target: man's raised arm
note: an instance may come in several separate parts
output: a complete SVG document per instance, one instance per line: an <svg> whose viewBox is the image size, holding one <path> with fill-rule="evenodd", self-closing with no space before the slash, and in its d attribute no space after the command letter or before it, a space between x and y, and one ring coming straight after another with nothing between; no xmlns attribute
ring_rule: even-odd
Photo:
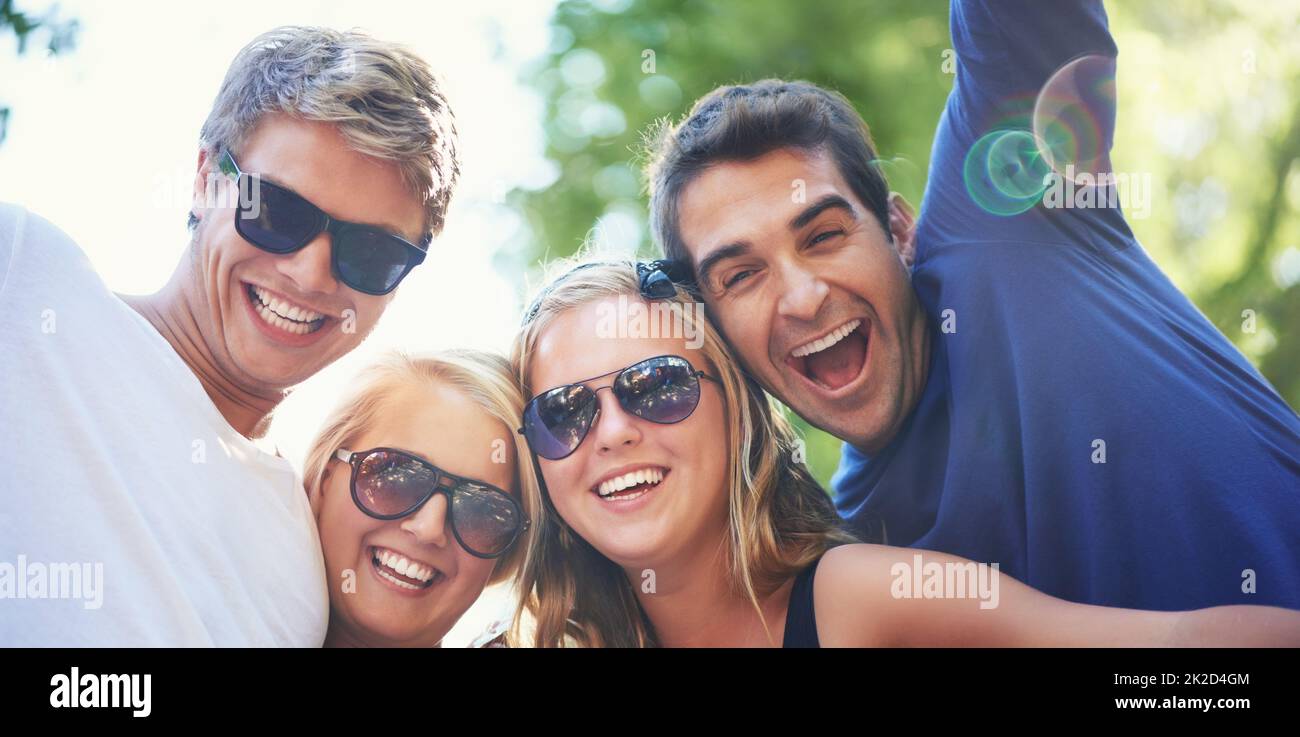
<svg viewBox="0 0 1300 737"><path fill-rule="evenodd" d="M1106 12L1099 0L1062 0L1045 3L1033 0L952 0L950 15L955 81L936 133L923 214L930 232L922 240L961 240L994 224L1003 237L1014 237L1021 226L1032 229L1045 223L1011 217L1032 208L1049 165L1047 160L1028 161L1033 154L1032 117L1035 102L1054 75L1070 62L1090 55L1093 63L1086 71L1104 86L1112 80L1117 49L1109 30ZM1084 143L1102 162L1108 159L1115 123L1114 97L1101 94L1087 105L1089 129ZM988 172L963 169L973 146L993 147L999 129L1018 129L1023 132L1002 139L995 156L1013 155L1012 166L1020 166L1020 179L985 181L1005 175L1006 168ZM1061 90L1069 94L1075 79ZM1068 127L1056 129L1076 136Z"/></svg>

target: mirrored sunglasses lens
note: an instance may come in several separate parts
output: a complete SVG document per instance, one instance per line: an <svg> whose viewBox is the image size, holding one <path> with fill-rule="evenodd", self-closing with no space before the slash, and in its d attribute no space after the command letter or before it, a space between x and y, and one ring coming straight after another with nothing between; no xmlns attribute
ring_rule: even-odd
<svg viewBox="0 0 1300 737"><path fill-rule="evenodd" d="M596 406L591 391L579 384L554 389L534 399L526 409L524 417L525 435L533 451L544 458L555 460L565 457L574 451L585 436L594 417Z"/></svg>
<svg viewBox="0 0 1300 737"><path fill-rule="evenodd" d="M435 473L427 467L404 455L387 451L376 451L369 454L360 462L356 477L355 493L358 503L366 510L378 515L389 517L405 513L421 502L434 486L437 479Z"/></svg>
<svg viewBox="0 0 1300 737"><path fill-rule="evenodd" d="M646 420L663 424L679 422L692 413L699 400L699 381L690 363L680 357L660 357L636 364L620 374L614 385L614 391L623 407L629 412Z"/></svg>
<svg viewBox="0 0 1300 737"><path fill-rule="evenodd" d="M522 522L516 506L501 492L481 484L464 481L453 493L453 508L452 517L457 534L468 549L481 555L496 555L504 551L512 541Z"/></svg>

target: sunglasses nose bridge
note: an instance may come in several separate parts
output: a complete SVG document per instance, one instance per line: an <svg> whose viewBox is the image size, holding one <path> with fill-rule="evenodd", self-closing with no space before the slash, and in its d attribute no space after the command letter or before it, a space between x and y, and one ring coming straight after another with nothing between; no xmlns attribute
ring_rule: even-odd
<svg viewBox="0 0 1300 737"><path fill-rule="evenodd" d="M592 398L591 400L594 405L594 410L591 422L588 428L588 435L594 430L597 423L603 414L603 404L599 393L603 390L609 390L611 398L611 402L623 413L627 412L618 394L614 389L613 384L609 384L592 390Z"/></svg>
<svg viewBox="0 0 1300 737"><path fill-rule="evenodd" d="M320 231L329 233L332 241L337 241L339 237L344 224L334 219L327 213L322 210L318 212L323 221Z"/></svg>
<svg viewBox="0 0 1300 737"><path fill-rule="evenodd" d="M596 444L597 452L610 447L635 443L639 439L641 432L636 423L639 418L625 407L621 398L611 384L597 388L593 393L596 409L585 437L591 438ZM603 389L610 389L610 400L617 408L616 412L604 413L598 392ZM602 424L601 419L607 413L609 418Z"/></svg>
<svg viewBox="0 0 1300 737"><path fill-rule="evenodd" d="M338 279L333 257L333 249L334 235L327 230L322 230L312 237L303 247L292 253L286 254L279 259L280 271L293 282L302 294L327 294L334 291Z"/></svg>
<svg viewBox="0 0 1300 737"><path fill-rule="evenodd" d="M416 510L399 520L401 529L412 534L419 542L432 544L442 548L446 545L446 532L450 519L450 495L449 490L439 485L430 496Z"/></svg>
<svg viewBox="0 0 1300 737"><path fill-rule="evenodd" d="M612 397L611 402L618 408L620 412L630 417L638 417L629 410L625 403L625 398L615 388L614 383L606 386L600 387L597 391L605 389L609 390ZM597 408L599 412L601 404L597 398Z"/></svg>

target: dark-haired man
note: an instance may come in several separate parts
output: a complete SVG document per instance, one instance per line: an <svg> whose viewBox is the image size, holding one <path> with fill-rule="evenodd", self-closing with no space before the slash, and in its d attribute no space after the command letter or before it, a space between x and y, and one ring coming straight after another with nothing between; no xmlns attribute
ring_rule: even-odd
<svg viewBox="0 0 1300 737"><path fill-rule="evenodd" d="M939 125L920 219L886 188L865 125L843 97L809 84L775 80L718 89L698 101L686 120L663 133L650 169L653 230L667 256L691 262L710 312L752 375L807 420L846 441L834 485L840 513L864 531L871 518L882 518L889 543L944 551L989 563L1051 595L1092 604L1167 610L1250 603L1300 608L1300 419L1248 362L1164 276L1135 240L1118 207L1055 208L1015 177L1028 171L1046 183L1029 128L1002 127L1010 105L1033 96L1066 64L1085 55L1105 67L1117 54L1100 1L1059 3L954 1L950 21L958 61L955 85ZM1102 158L1109 149L1114 108L1096 110Z"/></svg>

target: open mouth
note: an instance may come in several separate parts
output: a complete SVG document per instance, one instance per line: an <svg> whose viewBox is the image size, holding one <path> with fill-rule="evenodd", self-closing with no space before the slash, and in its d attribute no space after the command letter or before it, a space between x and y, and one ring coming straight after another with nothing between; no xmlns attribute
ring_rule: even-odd
<svg viewBox="0 0 1300 737"><path fill-rule="evenodd" d="M631 471L603 480L591 488L592 492L598 495L603 501L628 501L641 497L659 485L668 474L670 470L660 467L649 466Z"/></svg>
<svg viewBox="0 0 1300 737"><path fill-rule="evenodd" d="M246 291L257 315L267 324L287 332L299 335L310 334L320 329L328 319L326 315L292 303L268 290L245 282Z"/></svg>
<svg viewBox="0 0 1300 737"><path fill-rule="evenodd" d="M412 560L395 551L373 545L369 550L371 562L380 577L400 588L412 591L417 591L430 588L445 576L441 571L426 563Z"/></svg>
<svg viewBox="0 0 1300 737"><path fill-rule="evenodd" d="M864 369L869 341L870 323L861 319L855 319L844 324L821 337L795 348L786 359L786 364L815 385L829 392L835 392L850 384L861 375Z"/></svg>

